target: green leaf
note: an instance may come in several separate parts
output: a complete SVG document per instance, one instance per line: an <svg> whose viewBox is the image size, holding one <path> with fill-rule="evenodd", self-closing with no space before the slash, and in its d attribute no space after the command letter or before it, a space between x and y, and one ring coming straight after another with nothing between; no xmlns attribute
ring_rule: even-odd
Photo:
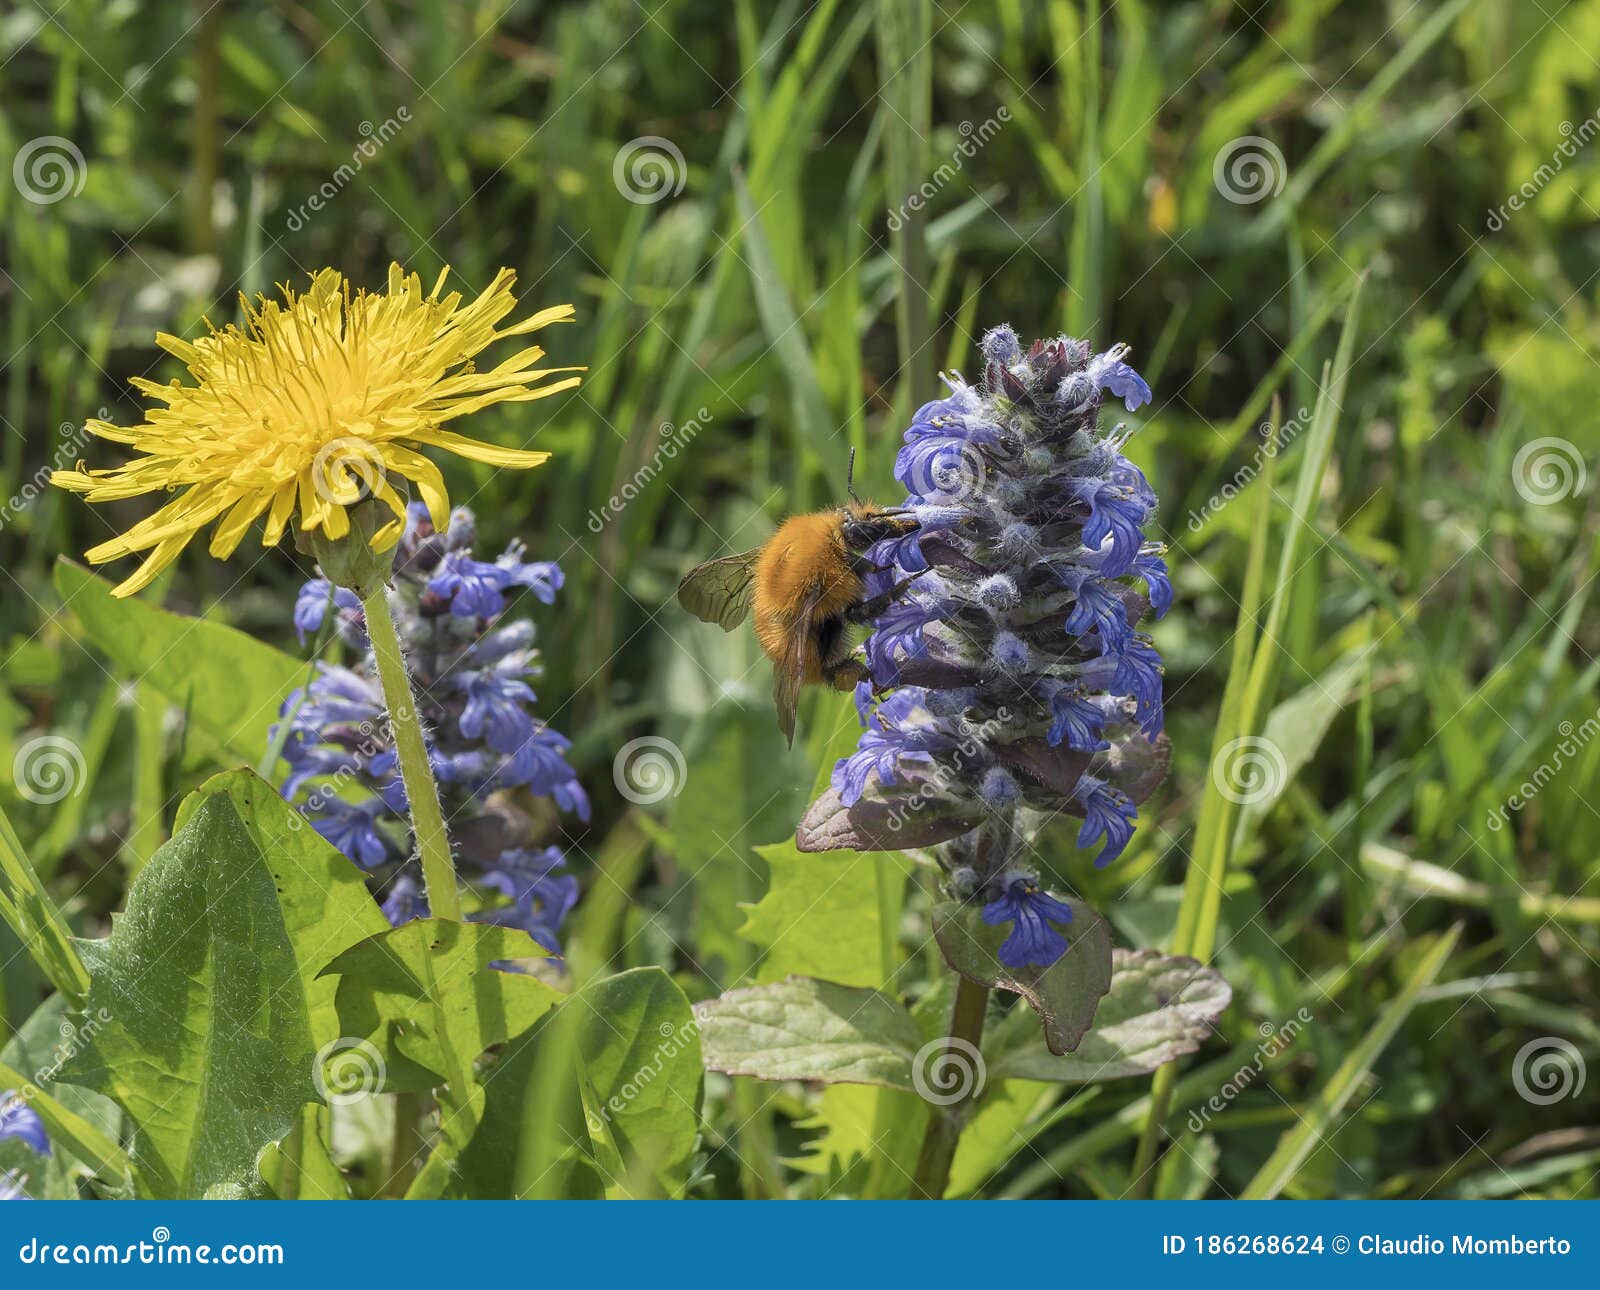
<svg viewBox="0 0 1600 1290"><path fill-rule="evenodd" d="M58 1069L93 1022L74 1013L64 995L52 995L34 1011L0 1051L0 1091L19 1090L45 1123L54 1150L44 1171L44 1184L33 1191L48 1196L74 1196L79 1176L96 1176L103 1187L118 1193L132 1193L132 1163L117 1142L122 1132L123 1114L113 1101L91 1090L57 1082ZM39 1172L27 1170L37 1181Z"/></svg>
<svg viewBox="0 0 1600 1290"><path fill-rule="evenodd" d="M452 1077L456 1067L465 1068L488 1047L526 1029L563 997L555 988L526 973L495 969L495 962L546 956L526 932L494 925L421 918L370 936L338 956L322 971L325 978L337 977L337 1010L344 1034L371 1042L382 1059L386 1091L425 1091Z"/></svg>
<svg viewBox="0 0 1600 1290"><path fill-rule="evenodd" d="M323 975L322 969L338 955L367 938L388 930L389 924L367 888L361 871L311 828L300 814L283 801L275 789L251 771L241 769L214 775L180 805L173 828L180 831L211 796L225 795L232 803L271 874L283 925L293 946L300 979L307 1002L313 1039L319 1048L343 1036L335 1001L337 983Z"/></svg>
<svg viewBox="0 0 1600 1290"><path fill-rule="evenodd" d="M978 907L942 901L933 912L935 936L947 963L958 973L980 984L1021 994L1042 1020L1045 1041L1051 1053L1066 1054L1077 1048L1095 1018L1097 1005L1110 987L1112 976L1112 951L1109 925L1089 905L1069 900L1074 916L1066 933L1070 947L1046 969L1031 964L1019 969L1008 968L998 960L999 947L1012 930L1009 925L990 926L983 921Z"/></svg>
<svg viewBox="0 0 1600 1290"><path fill-rule="evenodd" d="M254 765L265 748L282 699L306 680L307 664L222 624L171 613L137 599L115 599L110 593L110 584L77 565L63 559L56 564L55 585L65 605L76 614L90 640L119 667L160 692L231 757Z"/></svg>
<svg viewBox="0 0 1600 1290"><path fill-rule="evenodd" d="M585 986L561 1009L556 1025L576 1027L591 1138L598 1144L605 1142L618 1163L605 1167L608 1196L682 1195L699 1131L703 1039L686 995L660 968L639 968Z"/></svg>
<svg viewBox="0 0 1600 1290"><path fill-rule="evenodd" d="M791 977L785 982L729 991L720 997L695 1007L707 1068L728 1074L753 1076L760 1079L865 1084L914 1091L911 1068L924 1039L910 1013L897 1001L878 991L805 977Z"/></svg>
<svg viewBox="0 0 1600 1290"><path fill-rule="evenodd" d="M1042 1042L1033 1016L1018 1008L991 1031L983 1049L991 1079L1092 1083L1150 1073L1168 1061L1197 1050L1212 1031L1215 1021L1231 1001L1231 989L1218 973L1189 958L1163 955L1153 950L1114 950L1110 990L1099 1003L1092 1027L1075 1050L1067 1055L1053 1055Z"/></svg>
<svg viewBox="0 0 1600 1290"><path fill-rule="evenodd" d="M1419 996L1435 981L1458 941L1462 926L1458 923L1423 954L1399 993L1384 1007L1373 1027L1347 1055L1309 1105L1296 1111L1296 1125L1283 1134L1271 1155L1240 1195L1242 1199L1271 1199L1277 1197L1291 1181L1332 1128L1332 1124L1417 1003Z"/></svg>
<svg viewBox="0 0 1600 1290"><path fill-rule="evenodd" d="M821 976L847 985L880 986L891 980L900 958L896 937L900 906L911 863L897 853L831 852L825 855L803 855L791 841L756 849L769 865L770 891L749 912L740 936L768 950L759 975L762 981L780 980L791 975Z"/></svg>
<svg viewBox="0 0 1600 1290"><path fill-rule="evenodd" d="M697 1021L683 993L660 968L639 968L592 983L563 1003L558 1011L510 1041L485 1076L486 1105L478 1131L459 1159L452 1194L477 1197L682 1195L698 1132L703 1071Z"/></svg>
<svg viewBox="0 0 1600 1290"><path fill-rule="evenodd" d="M73 942L68 925L27 856L5 813L0 809L0 913L42 971L70 1001L79 1006L87 995L89 976Z"/></svg>
<svg viewBox="0 0 1600 1290"><path fill-rule="evenodd" d="M227 792L206 795L172 840L159 849L129 893L128 906L95 959L86 1012L109 1017L60 1071L61 1080L88 1086L116 1100L135 1126L134 1152L141 1188L158 1197L245 1196L261 1189L255 1161L263 1148L291 1130L302 1104L316 1097L310 1002L276 887L285 882Z"/></svg>

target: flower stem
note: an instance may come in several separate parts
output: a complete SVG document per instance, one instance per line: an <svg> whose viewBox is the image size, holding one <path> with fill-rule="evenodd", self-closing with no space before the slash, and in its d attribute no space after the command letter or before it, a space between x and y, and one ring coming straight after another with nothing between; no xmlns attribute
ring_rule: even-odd
<svg viewBox="0 0 1600 1290"><path fill-rule="evenodd" d="M436 785L400 641L388 603L388 587L382 583L363 598L367 628L389 716L419 854L431 915L459 922L462 916L455 872Z"/></svg>
<svg viewBox="0 0 1600 1290"><path fill-rule="evenodd" d="M941 1199L948 1185L950 1170L961 1133L965 1125L969 1108L982 1088L982 1056L974 1056L978 1069L961 1097L952 1105L931 1107L910 1190L911 1199ZM949 1034L952 1049L961 1049L967 1044L975 1054L980 1048L990 988L959 975Z"/></svg>

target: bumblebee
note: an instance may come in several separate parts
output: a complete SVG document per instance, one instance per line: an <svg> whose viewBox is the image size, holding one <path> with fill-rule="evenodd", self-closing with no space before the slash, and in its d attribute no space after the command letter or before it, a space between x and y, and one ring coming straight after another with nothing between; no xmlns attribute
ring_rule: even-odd
<svg viewBox="0 0 1600 1290"><path fill-rule="evenodd" d="M850 627L866 624L886 610L897 593L913 578L905 578L878 596L867 597L865 576L894 567L872 563L865 554L875 543L916 532L918 522L904 510L879 508L860 501L850 488L851 502L841 508L789 517L762 547L706 562L691 570L678 585L679 604L697 617L731 631L753 614L757 639L774 666L773 698L780 727L792 746L799 695L804 684L823 684L848 691L867 675L865 665L853 655Z"/></svg>

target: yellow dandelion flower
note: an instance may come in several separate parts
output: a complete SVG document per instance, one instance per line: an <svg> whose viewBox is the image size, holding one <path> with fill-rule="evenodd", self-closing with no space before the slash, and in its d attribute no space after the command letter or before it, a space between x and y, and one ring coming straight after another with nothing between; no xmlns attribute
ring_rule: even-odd
<svg viewBox="0 0 1600 1290"><path fill-rule="evenodd" d="M153 402L143 424L126 429L95 419L86 429L144 454L110 470L56 470L51 481L96 503L177 490L177 496L121 535L84 553L92 564L148 551L139 568L113 591L125 597L146 586L204 526L217 521L209 549L216 558L230 557L257 518L264 517L263 546L276 545L292 517L300 530L337 541L350 531L347 508L373 496L396 516L371 541L376 551L391 548L402 532L406 503L389 478L411 480L440 530L447 526L450 506L442 473L419 449L433 447L496 466L531 469L550 454L489 445L444 428L446 423L493 404L538 399L578 385L577 367L538 368L544 349L525 346L488 371L478 371L471 360L489 344L574 318L572 305L557 305L502 328L499 324L515 308L513 271L502 268L485 292L467 304L459 292L442 295L447 268L425 296L418 276L391 265L385 294L354 292L337 270L320 270L303 295L283 286L283 301L241 299L246 320L190 342L162 333L156 343L186 364L195 384L132 381Z"/></svg>

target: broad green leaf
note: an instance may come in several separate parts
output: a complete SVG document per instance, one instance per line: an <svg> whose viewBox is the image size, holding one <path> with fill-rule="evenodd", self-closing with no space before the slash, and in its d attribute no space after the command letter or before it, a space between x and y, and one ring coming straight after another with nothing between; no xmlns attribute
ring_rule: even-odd
<svg viewBox="0 0 1600 1290"><path fill-rule="evenodd" d="M699 1131L702 1076L702 1037L688 999L667 974L659 968L639 968L591 983L563 1005L555 1025L575 1028L591 1139L599 1146L608 1196L682 1195ZM620 1172L604 1159L608 1155L621 1162Z"/></svg>
<svg viewBox="0 0 1600 1290"><path fill-rule="evenodd" d="M503 971L493 966L496 962L544 957L544 951L523 931L486 924L420 919L380 932L351 947L326 966L323 976L337 979L337 1009L343 1033L371 1042L384 1062L386 1091L425 1091L467 1069L486 1048L526 1029L563 997L554 987L521 971Z"/></svg>
<svg viewBox="0 0 1600 1290"><path fill-rule="evenodd" d="M1241 1199L1271 1199L1279 1196L1332 1128L1336 1118L1412 1010L1422 992L1435 981L1459 939L1461 924L1455 925L1422 956L1401 991L1385 1006L1372 1028L1348 1054L1308 1106L1297 1114L1296 1125L1283 1134L1272 1154L1243 1191Z"/></svg>
<svg viewBox="0 0 1600 1290"><path fill-rule="evenodd" d="M783 982L730 991L720 997L695 1007L707 1067L720 1072L763 1079L868 1084L913 1091L912 1066L924 1038L909 1012L895 1000L878 991L804 977L792 977Z"/></svg>
<svg viewBox="0 0 1600 1290"><path fill-rule="evenodd" d="M992 1029L983 1046L990 1078L1079 1083L1090 1083L1150 1073L1163 1064L1199 1048L1231 1000L1231 989L1218 973L1192 959L1161 954L1152 950L1114 950L1110 990L1100 1002L1091 1028L1073 1053L1057 1056L1046 1049L1033 1016L1019 1007Z"/></svg>
<svg viewBox="0 0 1600 1290"><path fill-rule="evenodd" d="M758 977L763 981L776 981L792 975L811 975L848 985L878 987L890 981L900 958L897 942L899 913L910 862L897 853L830 852L819 856L799 853L792 841L756 849L769 865L770 890L750 911L740 935L767 951Z"/></svg>
<svg viewBox="0 0 1600 1290"><path fill-rule="evenodd" d="M308 1007L313 1038L319 1049L343 1036L335 1002L337 983L323 975L323 968L344 951L371 936L388 930L390 925L366 887L362 872L324 839L261 778L244 769L215 774L179 806L174 830L181 829L212 795L227 795L272 876L281 918L294 949L297 968Z"/></svg>
<svg viewBox="0 0 1600 1290"><path fill-rule="evenodd" d="M133 598L113 599L109 583L65 559L56 564L55 585L65 605L77 615L87 635L117 666L158 691L185 712L188 720L217 743L231 757L253 765L261 757L283 698L305 682L308 665L229 626L175 614Z"/></svg>
<svg viewBox="0 0 1600 1290"><path fill-rule="evenodd" d="M1053 1086L1025 1080L994 1081L990 1070L991 1081L961 1134L953 1161L946 1196L969 1195L982 1185L1025 1145L1027 1138L1022 1131L1024 1125L1052 1101L1059 1092ZM1038 1026L1029 1017L1030 1026L1036 1031ZM1026 1008L1015 1011L1026 1014Z"/></svg>
<svg viewBox="0 0 1600 1290"><path fill-rule="evenodd" d="M134 1125L134 1152L141 1188L158 1197L244 1196L260 1191L257 1154L292 1128L302 1104L317 1097L310 1005L276 886L283 880L227 792L206 795L173 838L157 851L130 892L127 907L94 962L86 1013L109 1018L61 1069L61 1080L88 1086L116 1100Z"/></svg>
<svg viewBox="0 0 1600 1290"><path fill-rule="evenodd" d="M1112 951L1109 925L1089 905L1070 900L1074 918L1065 931L1070 947L1048 968L1029 965L1012 970L999 961L999 947L1012 930L1009 924L989 926L977 907L941 901L933 913L935 935L947 963L958 973L980 984L1021 994L1042 1021L1045 1042L1052 1053L1064 1054L1075 1050L1094 1020L1097 1006L1112 981Z"/></svg>
<svg viewBox="0 0 1600 1290"><path fill-rule="evenodd" d="M482 1197L681 1195L697 1138L703 1069L696 1019L684 994L660 968L640 968L594 982L567 999L555 1013L509 1041L485 1075L486 1104L480 1127L458 1161L452 1194Z"/></svg>

